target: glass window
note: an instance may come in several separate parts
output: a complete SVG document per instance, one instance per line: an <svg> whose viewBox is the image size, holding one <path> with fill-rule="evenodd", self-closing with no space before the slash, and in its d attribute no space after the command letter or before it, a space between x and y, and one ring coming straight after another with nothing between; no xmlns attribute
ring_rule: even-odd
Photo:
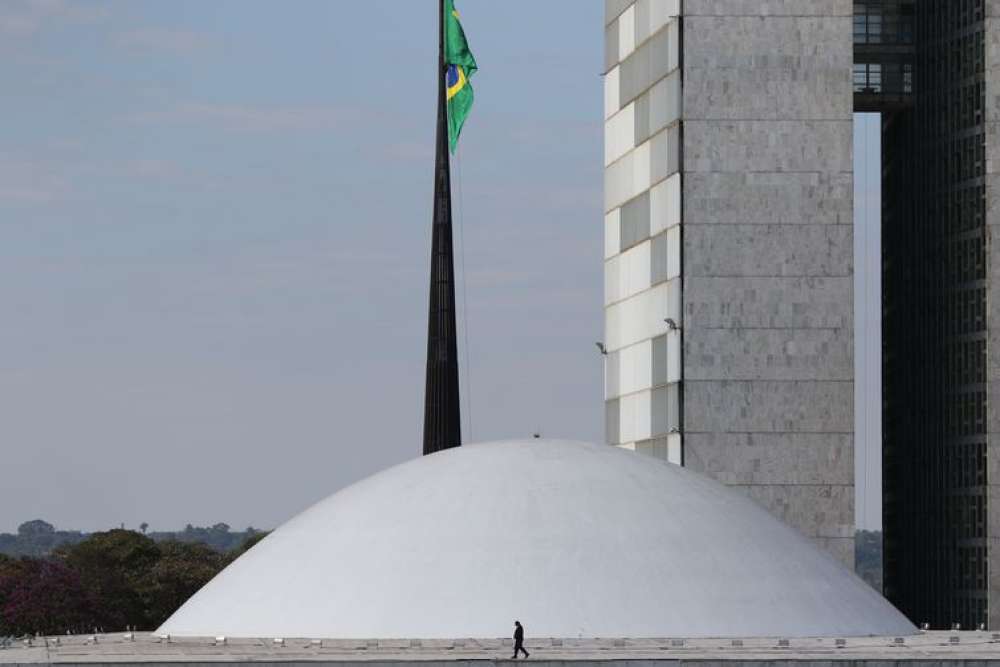
<svg viewBox="0 0 1000 667"><path fill-rule="evenodd" d="M881 43L883 31L882 21L883 17L877 14L867 16L867 43Z"/></svg>
<svg viewBox="0 0 1000 667"><path fill-rule="evenodd" d="M867 87L874 92L882 92L882 65L879 63L870 63L868 66L868 82Z"/></svg>
<svg viewBox="0 0 1000 667"><path fill-rule="evenodd" d="M867 78L867 66L863 63L857 63L853 65L853 86L855 92L862 92L866 86Z"/></svg>
<svg viewBox="0 0 1000 667"><path fill-rule="evenodd" d="M855 43L866 43L866 16L856 14L853 18L853 35Z"/></svg>

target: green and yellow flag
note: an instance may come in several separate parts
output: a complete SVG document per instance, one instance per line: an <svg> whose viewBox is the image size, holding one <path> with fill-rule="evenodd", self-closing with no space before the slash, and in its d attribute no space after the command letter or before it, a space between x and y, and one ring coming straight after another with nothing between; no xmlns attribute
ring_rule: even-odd
<svg viewBox="0 0 1000 667"><path fill-rule="evenodd" d="M454 6L454 0L444 0L445 4L444 28L445 48L444 59L446 67L446 93L449 131L449 144L451 152L455 151L461 130L473 104L473 90L470 83L471 78L478 68L475 60L468 46L458 13Z"/></svg>

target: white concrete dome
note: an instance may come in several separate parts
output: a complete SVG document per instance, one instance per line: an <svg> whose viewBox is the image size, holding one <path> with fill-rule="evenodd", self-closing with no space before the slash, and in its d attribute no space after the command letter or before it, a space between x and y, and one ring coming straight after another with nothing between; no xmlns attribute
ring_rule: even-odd
<svg viewBox="0 0 1000 667"><path fill-rule="evenodd" d="M703 476L652 458L606 446L563 441L527 440L465 446L397 465L334 494L286 523L223 571L176 612L158 631L177 636L364 638L446 638L507 636L515 619L521 619L529 636L575 637L840 636L913 634L916 628L864 582L752 501Z"/></svg>

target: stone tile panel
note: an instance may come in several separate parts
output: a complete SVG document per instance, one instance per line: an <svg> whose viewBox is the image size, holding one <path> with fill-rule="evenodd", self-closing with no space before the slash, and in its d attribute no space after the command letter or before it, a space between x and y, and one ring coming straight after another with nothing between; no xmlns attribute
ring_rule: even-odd
<svg viewBox="0 0 1000 667"><path fill-rule="evenodd" d="M851 330L854 324L852 304L853 278L849 276L831 277L707 277L689 278L685 283L683 295L685 326L690 329L711 328L834 328Z"/></svg>
<svg viewBox="0 0 1000 667"><path fill-rule="evenodd" d="M850 69L843 67L811 73L808 68L790 67L749 69L714 67L705 68L686 66L684 70L684 99L685 115L695 119L768 119L773 120L816 119L841 119L851 112L851 97L845 94L845 85L850 86Z"/></svg>
<svg viewBox="0 0 1000 667"><path fill-rule="evenodd" d="M778 433L693 433L685 436L685 467L707 474L724 483L742 485L758 484L853 485L854 473L853 437L849 434L814 433L800 434Z"/></svg>
<svg viewBox="0 0 1000 667"><path fill-rule="evenodd" d="M684 431L686 435L700 432L713 433L771 432L776 433L853 433L853 382L779 381L704 381L684 380Z"/></svg>
<svg viewBox="0 0 1000 667"><path fill-rule="evenodd" d="M737 173L687 173L683 179L684 222L695 224L766 224L853 224L853 175L849 172L827 173L816 171L795 173L754 171Z"/></svg>
<svg viewBox="0 0 1000 667"><path fill-rule="evenodd" d="M756 485L734 486L789 524L807 535L819 537L844 538L854 538L854 492L852 485Z"/></svg>
<svg viewBox="0 0 1000 667"><path fill-rule="evenodd" d="M736 15L759 16L832 16L849 17L853 16L853 0L684 0L684 16L731 16ZM987 0L992 3L1000 0Z"/></svg>
<svg viewBox="0 0 1000 667"><path fill-rule="evenodd" d="M851 276L853 263L853 227L844 225L698 225L685 224L683 231L684 278L732 276L754 277Z"/></svg>
<svg viewBox="0 0 1000 667"><path fill-rule="evenodd" d="M823 329L693 329L687 321L684 340L684 376L687 380L853 380L853 333L849 330Z"/></svg>
<svg viewBox="0 0 1000 667"><path fill-rule="evenodd" d="M846 66L849 70L853 60L852 17L808 16L691 16L685 8L684 23L684 67L703 68L730 68L762 70L772 68L802 69L804 75L813 76L819 72ZM849 115L853 110L853 99L839 102L841 108ZM801 96L806 89L800 88L791 93L796 96ZM846 91L851 91L849 80L844 85ZM728 35L728 39L718 39L719 35Z"/></svg>
<svg viewBox="0 0 1000 667"><path fill-rule="evenodd" d="M759 120L711 121L691 119L685 114L683 144L684 168L685 172L726 172L733 173L762 172L800 172L851 173L853 168L853 125L851 120L763 121Z"/></svg>

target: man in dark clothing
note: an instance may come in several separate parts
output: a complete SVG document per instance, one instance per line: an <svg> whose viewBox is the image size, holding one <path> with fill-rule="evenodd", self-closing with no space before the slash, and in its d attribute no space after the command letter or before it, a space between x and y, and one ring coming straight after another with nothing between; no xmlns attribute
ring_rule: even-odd
<svg viewBox="0 0 1000 667"><path fill-rule="evenodd" d="M519 652L523 652L525 658L529 658L529 653L523 648L524 631L523 626L517 621L515 621L515 628L513 637L514 641L514 654L512 659L517 659Z"/></svg>

